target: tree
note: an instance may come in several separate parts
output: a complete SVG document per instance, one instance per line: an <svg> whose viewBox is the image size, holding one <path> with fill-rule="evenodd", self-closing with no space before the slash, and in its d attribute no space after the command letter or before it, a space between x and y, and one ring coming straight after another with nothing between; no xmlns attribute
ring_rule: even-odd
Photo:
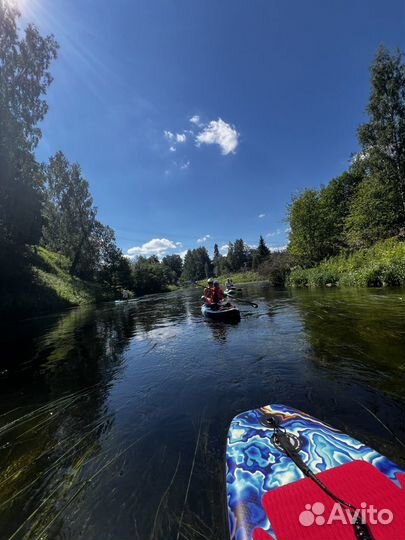
<svg viewBox="0 0 405 540"><path fill-rule="evenodd" d="M281 252L272 252L258 268L258 273L269 280L272 286L276 287L280 287L284 286L293 265L293 257L286 251Z"/></svg>
<svg viewBox="0 0 405 540"><path fill-rule="evenodd" d="M324 256L332 256L337 254L343 249L347 247L347 237L345 233L345 226L346 220L351 210L352 201L363 178L359 173L354 170L350 172L346 172L330 181L327 186L321 189L319 197L319 209L323 222L324 237L323 238L323 246Z"/></svg>
<svg viewBox="0 0 405 540"><path fill-rule="evenodd" d="M351 203L350 210L345 221L345 235L347 243L350 247L357 249L370 246L377 241L394 235L396 231L397 221L397 214L395 211L395 193L391 190L387 190L386 186L376 179L372 177L365 180L361 183Z"/></svg>
<svg viewBox="0 0 405 540"><path fill-rule="evenodd" d="M174 255L168 255L163 258L162 263L170 270L172 274L171 283L176 283L179 279L182 273L183 267L183 262L181 256L176 254Z"/></svg>
<svg viewBox="0 0 405 540"><path fill-rule="evenodd" d="M110 263L114 266L122 257L122 253L117 247L115 241L115 234L113 230L96 219L97 211L93 204L88 182L82 176L79 164L70 164L62 152L58 152L55 156L51 157L48 164L44 169L46 201L44 207L44 222L42 240L45 246L64 255L69 258L71 262L70 273L88 279L92 279L103 269L104 274ZM119 262L120 267L124 267L125 263Z"/></svg>
<svg viewBox="0 0 405 540"><path fill-rule="evenodd" d="M140 257L135 261L132 264L133 287L136 294L140 295L145 294L157 293L166 290L169 282L168 272L171 272L166 265L162 264L156 256L151 256L150 258Z"/></svg>
<svg viewBox="0 0 405 540"><path fill-rule="evenodd" d="M101 263L97 276L98 281L108 283L112 288L121 289L134 290L134 283L130 264L127 258L123 256L122 251L117 247L110 244Z"/></svg>
<svg viewBox="0 0 405 540"><path fill-rule="evenodd" d="M326 242L326 230L325 221L320 202L320 193L316 190L310 189L306 189L302 194L293 198L288 210L291 230L290 235L289 252L293 255L297 257L302 264L311 266L321 261L328 252L325 248Z"/></svg>
<svg viewBox="0 0 405 540"><path fill-rule="evenodd" d="M25 245L39 241L41 226L41 173L33 153L39 141L41 134L38 124L48 111L44 96L52 80L49 70L50 64L56 57L58 45L52 36L42 37L34 25L28 25L24 32L20 34L17 24L20 14L13 4L5 0L0 0L0 192L0 251L4 258L6 249L22 254Z"/></svg>
<svg viewBox="0 0 405 540"><path fill-rule="evenodd" d="M259 241L259 243L256 252L259 257L263 261L270 255L270 251L265 243L265 242L262 236L260 236Z"/></svg>
<svg viewBox="0 0 405 540"><path fill-rule="evenodd" d="M270 251L265 243L265 242L262 236L260 235L258 247L254 250L253 255L252 266L255 271L269 256L270 254Z"/></svg>
<svg viewBox="0 0 405 540"><path fill-rule="evenodd" d="M215 276L219 276L221 274L222 270L222 266L223 258L219 251L219 248L217 243L215 243L214 246L213 260L212 262L213 268L213 272Z"/></svg>
<svg viewBox="0 0 405 540"><path fill-rule="evenodd" d="M371 81L372 89L367 109L369 121L359 127L358 134L359 141L362 147L362 158L366 163L370 176L393 192L393 196L388 196L393 205L392 211L397 214L397 228L404 227L405 223L405 66L402 62L402 54L398 52L391 54L381 46L371 67Z"/></svg>
<svg viewBox="0 0 405 540"><path fill-rule="evenodd" d="M86 255L90 253L94 256L95 245L98 241L102 226L96 219L96 212L90 192L88 183L82 176L80 166L76 164L70 164L62 152L58 152L55 156L51 157L45 169L47 199L44 212L45 222L43 230L43 241L46 246L67 256L71 261L70 274L88 274L90 269L85 265Z"/></svg>
<svg viewBox="0 0 405 540"><path fill-rule="evenodd" d="M227 263L225 266L232 272L236 272L245 269L250 259L250 248L246 245L242 239L238 239L233 243L229 241L228 248L228 252L226 258Z"/></svg>
<svg viewBox="0 0 405 540"><path fill-rule="evenodd" d="M212 264L209 256L207 251L205 247L199 247L199 248L187 251L184 260L182 278L189 281L194 281L202 279L211 275L212 269Z"/></svg>

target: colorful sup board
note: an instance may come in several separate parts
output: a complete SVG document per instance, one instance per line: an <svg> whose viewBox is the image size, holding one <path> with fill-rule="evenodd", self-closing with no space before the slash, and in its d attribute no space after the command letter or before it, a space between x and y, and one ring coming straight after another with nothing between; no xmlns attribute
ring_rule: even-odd
<svg viewBox="0 0 405 540"><path fill-rule="evenodd" d="M283 405L272 405L238 414L233 420L228 433L226 456L226 477L230 540L357 540L353 525L353 513L338 504L312 479L307 477L283 448L278 447L273 436L274 428L269 425L268 418L277 422L280 427L297 445L297 452L300 458L333 494L356 508L367 523L373 540L405 540L405 472L387 458L346 434L302 412ZM375 508L374 517L376 524L369 518Z"/></svg>

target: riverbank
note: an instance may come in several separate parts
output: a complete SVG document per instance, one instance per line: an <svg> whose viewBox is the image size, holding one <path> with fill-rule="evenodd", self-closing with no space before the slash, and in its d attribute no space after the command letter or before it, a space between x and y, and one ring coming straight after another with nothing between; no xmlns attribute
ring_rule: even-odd
<svg viewBox="0 0 405 540"><path fill-rule="evenodd" d="M331 258L312 268L305 269L297 268L291 271L287 281L287 286L298 287L312 287L333 286L366 287L405 286L405 242L395 238L382 241L369 248Z"/></svg>
<svg viewBox="0 0 405 540"><path fill-rule="evenodd" d="M257 273L252 271L243 272L232 274L227 274L221 275L215 278L219 281L222 286L224 286L228 278L232 279L233 283L236 285L240 284L256 282L260 282L264 281L263 276L261 276ZM197 282L198 285L205 286L207 281L208 280L204 279Z"/></svg>
<svg viewBox="0 0 405 540"><path fill-rule="evenodd" d="M34 314L42 314L55 312L66 308L111 300L117 296L113 289L103 285L86 281L70 275L69 270L70 263L66 257L48 250L42 247L35 247L27 255L27 264L23 271L16 271L16 274L1 291L0 313L16 316L26 316Z"/></svg>

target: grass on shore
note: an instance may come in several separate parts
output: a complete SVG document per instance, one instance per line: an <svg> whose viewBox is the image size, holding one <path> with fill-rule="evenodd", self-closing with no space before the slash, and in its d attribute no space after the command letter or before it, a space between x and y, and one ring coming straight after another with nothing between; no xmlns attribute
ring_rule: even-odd
<svg viewBox="0 0 405 540"><path fill-rule="evenodd" d="M216 277L222 286L224 286L228 278L231 278L235 285L240 284L261 281L263 281L263 277L257 273L252 271L243 272L232 274L226 274ZM207 281L206 279L197 282L200 286L205 286Z"/></svg>
<svg viewBox="0 0 405 540"><path fill-rule="evenodd" d="M334 286L368 287L405 286L405 242L394 238L378 242L373 246L353 253L343 254L329 259L312 268L307 269L295 268L290 274L287 284L293 287L311 287Z"/></svg>
<svg viewBox="0 0 405 540"><path fill-rule="evenodd" d="M34 247L28 258L27 267L23 274L16 275L14 280L8 284L7 290L3 292L0 311L25 315L53 312L64 308L114 299L114 291L99 284L87 282L76 277L71 276L69 272L70 261L65 257L41 247Z"/></svg>

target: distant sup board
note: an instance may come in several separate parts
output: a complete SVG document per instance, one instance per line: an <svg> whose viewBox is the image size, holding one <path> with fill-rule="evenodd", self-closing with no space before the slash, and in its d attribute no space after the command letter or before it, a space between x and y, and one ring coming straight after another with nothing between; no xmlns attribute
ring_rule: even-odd
<svg viewBox="0 0 405 540"><path fill-rule="evenodd" d="M365 539L370 532L372 540L405 540L405 472L387 458L346 434L302 412L283 405L271 405L239 414L233 419L228 433L226 455L226 477L230 540L348 540ZM301 471L302 462L315 474L315 480ZM378 523L371 523L372 507ZM333 496L348 504L351 508L336 502ZM289 454L280 442L286 440ZM332 496L319 486L319 482L331 492Z"/></svg>

